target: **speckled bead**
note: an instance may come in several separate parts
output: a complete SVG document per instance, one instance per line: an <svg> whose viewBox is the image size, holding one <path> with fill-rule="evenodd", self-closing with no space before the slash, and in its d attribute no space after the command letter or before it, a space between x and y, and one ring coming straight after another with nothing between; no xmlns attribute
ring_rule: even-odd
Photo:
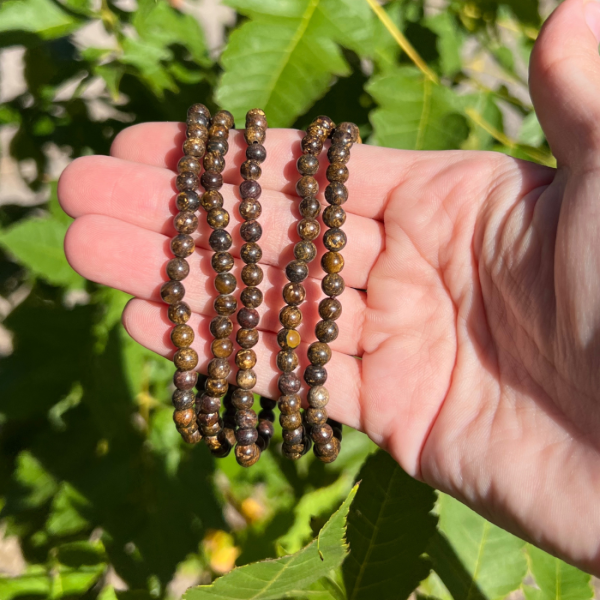
<svg viewBox="0 0 600 600"><path fill-rule="evenodd" d="M259 447L255 444L246 445L242 445L238 443L235 448L235 456L238 463L239 464L244 467L250 467L258 461L260 457L260 451Z"/></svg>
<svg viewBox="0 0 600 600"><path fill-rule="evenodd" d="M214 357L219 358L228 358L233 352L233 342L228 338L223 338L219 339L214 339L211 344L211 351Z"/></svg>
<svg viewBox="0 0 600 600"><path fill-rule="evenodd" d="M200 200L201 205L203 209L207 212L213 209L218 208L222 208L224 203L223 196L219 191L215 190L208 190L203 193Z"/></svg>
<svg viewBox="0 0 600 600"><path fill-rule="evenodd" d="M259 163L252 160L248 160L241 164L240 171L241 176L245 180L255 180L259 179L262 173L261 167Z"/></svg>
<svg viewBox="0 0 600 600"><path fill-rule="evenodd" d="M326 275L321 282L321 286L324 293L328 296L333 297L341 295L345 289L345 283L343 278L337 273L331 273Z"/></svg>
<svg viewBox="0 0 600 600"><path fill-rule="evenodd" d="M251 409L254 403L254 396L250 391L237 388L233 393L232 400L233 406L238 410L247 410Z"/></svg>
<svg viewBox="0 0 600 600"><path fill-rule="evenodd" d="M260 198L262 191L260 184L256 181L252 180L248 180L241 183L239 187L240 194L242 199L247 199L251 198L256 199Z"/></svg>
<svg viewBox="0 0 600 600"><path fill-rule="evenodd" d="M218 273L222 273L230 271L234 265L234 260L231 254L228 252L222 251L224 252L219 251L214 254L211 260L211 264L213 269Z"/></svg>
<svg viewBox="0 0 600 600"><path fill-rule="evenodd" d="M246 349L254 347L258 343L259 337L258 331L255 329L239 329L236 334L236 341L240 347Z"/></svg>
<svg viewBox="0 0 600 600"><path fill-rule="evenodd" d="M186 234L178 234L172 239L171 244L171 249L173 253L176 257L185 258L189 256L193 253L195 248L195 244L193 238Z"/></svg>
<svg viewBox="0 0 600 600"><path fill-rule="evenodd" d="M198 363L198 356L195 350L191 348L180 348L174 355L173 361L177 369L185 371L194 369Z"/></svg>
<svg viewBox="0 0 600 600"><path fill-rule="evenodd" d="M214 229L209 238L209 244L211 248L214 252L223 252L228 250L231 248L233 241L231 235L224 229Z"/></svg>
<svg viewBox="0 0 600 600"><path fill-rule="evenodd" d="M176 187L178 191L192 191L196 189L198 184L198 177L194 172L188 171L179 174L176 178Z"/></svg>
<svg viewBox="0 0 600 600"><path fill-rule="evenodd" d="M232 273L226 272L224 273L219 273L215 278L215 289L221 294L230 294L235 290L237 285L237 281L235 277Z"/></svg>
<svg viewBox="0 0 600 600"><path fill-rule="evenodd" d="M259 222L255 220L249 220L240 225L240 235L243 240L247 242L258 242L262 235L262 228Z"/></svg>
<svg viewBox="0 0 600 600"><path fill-rule="evenodd" d="M235 297L231 295L224 295L220 294L215 300L213 305L216 313L219 315L224 315L226 316L235 313L237 306L237 301Z"/></svg>
<svg viewBox="0 0 600 600"><path fill-rule="evenodd" d="M170 281L163 284L160 291L163 301L168 304L174 304L178 303L182 300L185 295L185 289L183 285L180 281Z"/></svg>
<svg viewBox="0 0 600 600"><path fill-rule="evenodd" d="M179 258L174 258L168 262L166 268L166 272L168 276L171 280L178 281L185 279L188 275L190 270L189 263L185 259Z"/></svg>
<svg viewBox="0 0 600 600"><path fill-rule="evenodd" d="M319 162L318 158L312 155L308 154L304 154L297 160L297 168L298 172L302 175L314 175L318 172L319 166Z"/></svg>
<svg viewBox="0 0 600 600"><path fill-rule="evenodd" d="M176 324L180 324L187 323L191 316L191 310L189 306L184 302L178 302L168 307L168 317L170 321Z"/></svg>
<svg viewBox="0 0 600 600"><path fill-rule="evenodd" d="M187 172L191 172L198 175L202 165L202 161L198 157L188 156L183 156L178 162L177 169L179 173ZM191 137L198 137L196 136L188 136ZM190 128L186 131L189 132Z"/></svg>
<svg viewBox="0 0 600 600"><path fill-rule="evenodd" d="M190 211L181 211L174 219L173 224L178 233L186 234L190 234L196 231L198 224L198 219L194 212Z"/></svg>
<svg viewBox="0 0 600 600"><path fill-rule="evenodd" d="M242 269L242 273L241 275L243 283L247 286L258 286L262 281L264 275L262 269L259 265L255 264L248 264Z"/></svg>
<svg viewBox="0 0 600 600"><path fill-rule="evenodd" d="M205 151L206 147L205 142L200 138L187 138L183 145L183 151L185 155L190 156L198 157L202 157Z"/></svg>
<svg viewBox="0 0 600 600"><path fill-rule="evenodd" d="M228 211L223 208L214 208L207 212L207 222L209 226L213 229L222 229L227 227L230 219Z"/></svg>
<svg viewBox="0 0 600 600"><path fill-rule="evenodd" d="M325 188L325 198L328 203L332 205L339 205L343 204L347 201L348 197L348 191L346 187L343 183L337 182L332 182Z"/></svg>
<svg viewBox="0 0 600 600"><path fill-rule="evenodd" d="M278 386L280 391L282 395L287 395L296 394L300 389L301 383L297 376L293 373L282 373L278 380Z"/></svg>
<svg viewBox="0 0 600 600"><path fill-rule="evenodd" d="M200 198L197 193L190 191L181 192L177 195L176 200L176 206L179 211L189 211L194 212L199 209L200 203Z"/></svg>
<svg viewBox="0 0 600 600"><path fill-rule="evenodd" d="M324 210L323 215L323 221L325 225L329 228L338 228L342 227L346 220L346 214L344 210L341 206L335 205L330 205Z"/></svg>
<svg viewBox="0 0 600 600"><path fill-rule="evenodd" d="M340 317L342 313L342 307L341 303L338 299L334 298L324 298L319 304L319 314L321 318L325 321L329 320L334 321Z"/></svg>
<svg viewBox="0 0 600 600"><path fill-rule="evenodd" d="M194 333L192 328L185 324L177 325L172 329L171 333L171 337L172 343L179 348L190 347L194 340Z"/></svg>
<svg viewBox="0 0 600 600"><path fill-rule="evenodd" d="M248 308L257 308L262 304L263 300L263 294L261 290L257 287L253 286L248 286L242 290L240 298L243 305Z"/></svg>
<svg viewBox="0 0 600 600"><path fill-rule="evenodd" d="M302 284L290 282L284 286L283 291L283 298L288 305L293 306L298 306L305 300L306 294L305 288Z"/></svg>
<svg viewBox="0 0 600 600"><path fill-rule="evenodd" d="M224 156L228 153L229 147L228 142L224 139L216 138L210 138L206 145L206 151L210 153L216 153Z"/></svg>
<svg viewBox="0 0 600 600"><path fill-rule="evenodd" d="M213 152L208 152L204 155L203 162L203 166L205 170L215 173L222 173L225 167L225 161L224 157L221 153Z"/></svg>
<svg viewBox="0 0 600 600"><path fill-rule="evenodd" d="M210 323L209 327L210 331L214 338L220 339L229 337L233 330L233 324L230 318L226 316L220 316L220 315L213 318Z"/></svg>
<svg viewBox="0 0 600 600"><path fill-rule="evenodd" d="M294 245L294 255L297 260L307 263L311 262L316 257L317 253L317 249L315 244L311 241L304 240Z"/></svg>
<svg viewBox="0 0 600 600"><path fill-rule="evenodd" d="M240 256L243 261L247 264L253 264L257 263L261 260L262 256L262 251L259 245L253 242L248 242L243 244L240 251Z"/></svg>
<svg viewBox="0 0 600 600"><path fill-rule="evenodd" d="M321 342L315 342L310 345L308 349L307 354L309 360L312 365L321 366L325 365L331 359L332 353L330 348L328 344Z"/></svg>
<svg viewBox="0 0 600 600"><path fill-rule="evenodd" d="M194 371L176 371L173 378L173 383L178 390L184 391L188 391L193 389L198 379L198 373Z"/></svg>
<svg viewBox="0 0 600 600"><path fill-rule="evenodd" d="M239 206L239 210L240 216L244 219L248 221L258 219L262 213L262 207L261 202L253 198L249 198L241 202Z"/></svg>
<svg viewBox="0 0 600 600"><path fill-rule="evenodd" d="M299 205L299 211L302 217L307 218L316 219L320 213L321 209L321 205L317 199L311 196L304 198Z"/></svg>
<svg viewBox="0 0 600 600"><path fill-rule="evenodd" d="M289 281L295 283L299 283L305 280L308 276L309 271L308 266L305 261L299 260L292 260L286 267L286 275Z"/></svg>
<svg viewBox="0 0 600 600"><path fill-rule="evenodd" d="M317 238L320 232L320 226L317 220L305 218L298 223L297 230L300 237L304 240L311 241Z"/></svg>
<svg viewBox="0 0 600 600"><path fill-rule="evenodd" d="M265 161L267 155L265 147L261 144L256 143L247 146L246 151L246 158L257 162L260 164Z"/></svg>
<svg viewBox="0 0 600 600"><path fill-rule="evenodd" d="M195 394L192 389L184 390L176 389L172 396L172 403L175 409L179 410L183 410L193 408L195 401Z"/></svg>

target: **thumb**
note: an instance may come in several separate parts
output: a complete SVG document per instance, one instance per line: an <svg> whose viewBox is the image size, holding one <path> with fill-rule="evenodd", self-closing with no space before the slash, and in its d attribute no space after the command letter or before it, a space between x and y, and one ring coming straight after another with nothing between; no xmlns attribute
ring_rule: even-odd
<svg viewBox="0 0 600 600"><path fill-rule="evenodd" d="M536 112L554 155L560 165L574 166L578 169L595 166L600 163L600 57L598 53L600 38L600 0L565 0L555 11L545 23L533 49L530 65L530 89Z"/></svg>

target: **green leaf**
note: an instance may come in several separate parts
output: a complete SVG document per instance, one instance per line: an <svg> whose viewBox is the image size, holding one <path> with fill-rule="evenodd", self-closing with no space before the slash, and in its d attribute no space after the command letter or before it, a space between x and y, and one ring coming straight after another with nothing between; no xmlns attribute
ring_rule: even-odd
<svg viewBox="0 0 600 600"><path fill-rule="evenodd" d="M91 510L90 502L69 484L65 482L53 499L51 512L46 523L46 531L53 536L64 536L73 534L90 528L90 524L88 520L81 515L87 510Z"/></svg>
<svg viewBox="0 0 600 600"><path fill-rule="evenodd" d="M381 450L367 458L358 476L362 483L348 517L348 541L351 551L343 566L344 578L348 600L395 599L406 598L429 573L429 565L421 556L435 530L436 520L431 511L435 502L435 493L430 487L413 479L386 453Z"/></svg>
<svg viewBox="0 0 600 600"><path fill-rule="evenodd" d="M11 600L18 597L31 598L48 598L50 590L50 580L43 568L37 566L28 569L25 573L18 577L0 578L0 597L4 600Z"/></svg>
<svg viewBox="0 0 600 600"><path fill-rule="evenodd" d="M432 82L414 67L399 67L379 76L373 77L367 86L367 90L380 106L370 114L370 119L375 130L370 142L379 145L398 148L424 150L458 148L468 135L470 129L462 112L461 100L450 89Z"/></svg>
<svg viewBox="0 0 600 600"><path fill-rule="evenodd" d="M545 141L545 136L540 124L534 111L533 111L524 118L518 136L518 141L523 144L534 147L540 146Z"/></svg>
<svg viewBox="0 0 600 600"><path fill-rule="evenodd" d="M35 33L46 39L50 39L60 37L69 33L78 27L79 22L58 7L56 3L49 0L6 0L0 4L0 32L19 31Z"/></svg>
<svg viewBox="0 0 600 600"><path fill-rule="evenodd" d="M330 570L340 565L348 553L345 537L345 525L349 509L358 489L356 484L340 508L333 514L316 539L298 553L275 560L269 560L251 564L235 569L226 575L218 579L211 586L201 586L189 589L184 596L184 600L201 600L212 598L239 600L267 600L285 597L287 593L305 588L320 578L327 575Z"/></svg>
<svg viewBox="0 0 600 600"><path fill-rule="evenodd" d="M441 13L427 18L424 23L432 31L438 35L437 47L440 58L440 66L442 74L448 76L452 76L461 71L462 67L462 62L461 51L464 37L461 33L453 16L448 13Z"/></svg>
<svg viewBox="0 0 600 600"><path fill-rule="evenodd" d="M540 590L525 587L525 594L528 600L590 600L594 595L591 585L591 576L533 546L528 543L527 550L530 569Z"/></svg>

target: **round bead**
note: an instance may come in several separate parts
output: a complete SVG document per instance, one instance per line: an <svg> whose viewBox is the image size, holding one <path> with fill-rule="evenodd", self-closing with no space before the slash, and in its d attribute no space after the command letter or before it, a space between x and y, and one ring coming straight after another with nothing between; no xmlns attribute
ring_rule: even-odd
<svg viewBox="0 0 600 600"><path fill-rule="evenodd" d="M190 269L188 262L184 259L180 258L174 258L167 263L166 270L168 277L172 280L176 281L180 281L184 279L188 276Z"/></svg>
<svg viewBox="0 0 600 600"><path fill-rule="evenodd" d="M347 147L340 145L331 145L327 153L328 159L330 163L346 164L350 158L350 151Z"/></svg>
<svg viewBox="0 0 600 600"><path fill-rule="evenodd" d="M191 348L181 348L176 352L174 356L173 361L178 370L192 370L197 366L198 362L198 356L195 350Z"/></svg>
<svg viewBox="0 0 600 600"><path fill-rule="evenodd" d="M254 264L259 262L262 257L262 251L260 247L256 243L252 242L246 242L241 248L240 255L243 261L248 264Z"/></svg>
<svg viewBox="0 0 600 600"><path fill-rule="evenodd" d="M348 179L349 175L349 171L345 164L341 163L333 163L328 166L326 173L327 181L334 182L345 183Z"/></svg>
<svg viewBox="0 0 600 600"><path fill-rule="evenodd" d="M230 219L228 211L223 208L212 208L207 214L207 222L211 228L215 229L219 229L227 227Z"/></svg>
<svg viewBox="0 0 600 600"><path fill-rule="evenodd" d="M316 257L317 253L317 249L315 244L311 241L306 241L304 240L294 245L294 255L297 260L302 261L307 263L312 261Z"/></svg>
<svg viewBox="0 0 600 600"><path fill-rule="evenodd" d="M239 429L235 435L237 443L241 445L247 445L252 444L256 442L258 438L258 431L253 428L251 429Z"/></svg>
<svg viewBox="0 0 600 600"><path fill-rule="evenodd" d="M261 144L256 144L252 144L247 146L246 151L246 158L249 160L253 160L259 163L263 163L267 155L265 147Z"/></svg>
<svg viewBox="0 0 600 600"><path fill-rule="evenodd" d="M244 350L240 350L236 355L235 361L238 368L243 370L247 370L252 369L255 365L257 361L257 357L255 352L251 349L246 349Z"/></svg>
<svg viewBox="0 0 600 600"><path fill-rule="evenodd" d="M356 143L360 138L360 134L359 129L356 124L349 122L342 122L336 126L336 131L344 132L350 135L352 143Z"/></svg>
<svg viewBox="0 0 600 600"><path fill-rule="evenodd" d="M300 389L301 383L298 377L293 373L284 373L279 376L278 382L278 386L280 391L282 395L289 395L296 394Z"/></svg>
<svg viewBox="0 0 600 600"><path fill-rule="evenodd" d="M198 186L198 176L194 173L190 171L179 174L176 179L176 187L178 191L191 191L195 190Z"/></svg>
<svg viewBox="0 0 600 600"><path fill-rule="evenodd" d="M253 198L249 198L241 202L239 206L239 212L243 219L247 220L251 220L256 219L261 215L262 211L262 207L259 201Z"/></svg>
<svg viewBox="0 0 600 600"><path fill-rule="evenodd" d="M257 378L255 372L251 369L247 370L238 370L236 376L236 383L240 388L248 390L253 388L256 384Z"/></svg>
<svg viewBox="0 0 600 600"><path fill-rule="evenodd" d="M298 347L301 341L301 337L299 333L293 329L286 329L288 328L279 330L277 335L277 339L279 346L283 349L294 349Z"/></svg>
<svg viewBox="0 0 600 600"><path fill-rule="evenodd" d="M259 163L255 161L251 160L246 160L240 167L240 174L244 180L256 180L260 178L262 171Z"/></svg>
<svg viewBox="0 0 600 600"><path fill-rule="evenodd" d="M235 454L237 462L243 467L250 467L258 461L260 457L260 450L256 444L244 445L238 444L235 448Z"/></svg>
<svg viewBox="0 0 600 600"><path fill-rule="evenodd" d="M286 306L280 311L279 318L281 323L285 328L290 329L294 329L298 327L302 321L302 314L300 310L296 307L292 306Z"/></svg>
<svg viewBox="0 0 600 600"><path fill-rule="evenodd" d="M344 291L345 287L345 283L343 278L339 274L335 273L332 273L325 276L322 281L321 284L322 289L325 294L332 297L341 295Z"/></svg>
<svg viewBox="0 0 600 600"><path fill-rule="evenodd" d="M216 252L211 259L211 263L214 270L218 273L227 272L231 270L234 265L234 261L232 255L228 252Z"/></svg>
<svg viewBox="0 0 600 600"><path fill-rule="evenodd" d="M240 184L239 188L240 194L242 199L246 199L251 198L257 199L261 196L262 189L260 185L257 181L251 180L246 180Z"/></svg>
<svg viewBox="0 0 600 600"><path fill-rule="evenodd" d="M185 324L176 325L171 332L171 338L172 342L176 347L180 348L185 347L189 347L192 343L194 339L194 334L193 330L190 326Z"/></svg>
<svg viewBox="0 0 600 600"><path fill-rule="evenodd" d="M343 183L336 182L332 182L326 187L325 192L325 198L328 203L334 205L340 205L346 202L348 198L348 191Z"/></svg>
<svg viewBox="0 0 600 600"><path fill-rule="evenodd" d="M207 128L210 123L210 114L189 113L187 117L186 122L188 128L199 125Z"/></svg>
<svg viewBox="0 0 600 600"><path fill-rule="evenodd" d="M229 375L231 371L231 368L227 359L223 358L213 358L208 364L208 376L214 379L226 379Z"/></svg>
<svg viewBox="0 0 600 600"><path fill-rule="evenodd" d="M337 324L333 321L328 320L324 320L319 322L315 328L315 334L317 338L320 342L329 343L335 340L338 336L339 330Z"/></svg>
<svg viewBox="0 0 600 600"><path fill-rule="evenodd" d="M306 422L310 425L324 425L327 421L327 412L322 408L317 408L309 407L305 412L306 418Z"/></svg>
<svg viewBox="0 0 600 600"><path fill-rule="evenodd" d="M314 451L316 456L323 462L330 463L334 461L337 457L339 453L340 447L340 443L337 438L333 437L330 441L325 444L321 444L315 445Z"/></svg>
<svg viewBox="0 0 600 600"><path fill-rule="evenodd" d="M208 131L210 138L215 138L227 140L229 136L229 130L226 126L216 123L215 124L213 120L213 124L209 127Z"/></svg>
<svg viewBox="0 0 600 600"><path fill-rule="evenodd" d="M244 136L246 141L249 145L254 143L263 144L266 136L266 132L264 128L252 126L245 129Z"/></svg>
<svg viewBox="0 0 600 600"><path fill-rule="evenodd" d="M228 143L226 140L218 138L212 138L207 141L206 148L208 152L221 154L223 157L227 153L229 148Z"/></svg>
<svg viewBox="0 0 600 600"><path fill-rule="evenodd" d="M290 372L294 370L298 365L298 358L296 353L292 350L281 350L277 355L277 366L281 371L286 372Z"/></svg>
<svg viewBox="0 0 600 600"><path fill-rule="evenodd" d="M262 304L263 298L263 292L257 287L251 286L243 289L241 293L241 301L244 306L248 308L256 308Z"/></svg>
<svg viewBox="0 0 600 600"><path fill-rule="evenodd" d="M174 407L178 410L185 410L193 407L195 402L195 395L192 389L184 390L177 389L173 394L172 399L172 403ZM195 373L190 371L189 371L189 373Z"/></svg>
<svg viewBox="0 0 600 600"><path fill-rule="evenodd" d="M273 437L274 433L274 427L271 421L266 419L264 420L260 420L257 429L257 433L262 437L269 439Z"/></svg>
<svg viewBox="0 0 600 600"><path fill-rule="evenodd" d="M344 265L344 261L343 257L340 253L336 252L327 252L322 256L321 260L321 264L324 271L329 274L335 273L339 273L343 269Z"/></svg>
<svg viewBox="0 0 600 600"><path fill-rule="evenodd" d="M189 156L183 156L179 161L177 167L179 173L187 172L191 172L197 175L200 170L201 166L201 161L197 157Z"/></svg>
<svg viewBox="0 0 600 600"><path fill-rule="evenodd" d="M314 121L315 124L319 125L324 128L329 135L335 127L335 123L333 121L330 117L323 115L319 115Z"/></svg>
<svg viewBox="0 0 600 600"><path fill-rule="evenodd" d="M218 411L210 413L201 413L197 414L197 421L200 426L203 430L212 426L218 423L220 417Z"/></svg>
<svg viewBox="0 0 600 600"><path fill-rule="evenodd" d="M196 384L198 377L197 372L193 371L176 371L173 377L173 382L176 388L180 390L191 390Z"/></svg>
<svg viewBox="0 0 600 600"><path fill-rule="evenodd" d="M228 388L228 384L227 380L223 379L214 379L208 378L205 382L205 388L209 395L215 397L221 397L227 392Z"/></svg>
<svg viewBox="0 0 600 600"><path fill-rule="evenodd" d="M190 191L185 191L187 192L182 192L177 195L176 202L177 209L180 211L188 211L193 212L197 211L200 205L200 199L198 195L194 192Z"/></svg>
<svg viewBox="0 0 600 600"><path fill-rule="evenodd" d="M215 279L215 287L218 292L222 294L229 294L233 292L236 288L237 283L236 279L234 275L230 273L219 273Z"/></svg>
<svg viewBox="0 0 600 600"><path fill-rule="evenodd" d="M210 118L210 112L204 104L200 103L196 103L189 106L187 114L189 118L193 115L202 115L207 118Z"/></svg>
<svg viewBox="0 0 600 600"><path fill-rule="evenodd" d="M216 124L222 125L230 129L235 126L233 115L227 110L222 109L217 111L213 117L212 122Z"/></svg>
<svg viewBox="0 0 600 600"><path fill-rule="evenodd" d="M325 387L321 386L315 386L311 387L308 393L308 402L311 407L317 409L322 409L328 404L329 400L329 392Z"/></svg>
<svg viewBox="0 0 600 600"><path fill-rule="evenodd" d="M258 221L254 220L248 220L240 226L240 235L243 240L247 242L257 242L261 238L262 234L262 228Z"/></svg>
<svg viewBox="0 0 600 600"><path fill-rule="evenodd" d="M183 285L180 281L170 281L163 284L160 291L163 301L169 304L174 304L182 300L185 295L185 289Z"/></svg>
<svg viewBox="0 0 600 600"><path fill-rule="evenodd" d="M233 330L233 324L231 320L226 316L215 316L211 321L209 326L210 332L214 338L221 339L225 338L229 336Z"/></svg>
<svg viewBox="0 0 600 600"><path fill-rule="evenodd" d="M260 314L254 309L245 307L240 309L237 316L238 323L241 327L245 329L249 329L257 327L260 320Z"/></svg>
<svg viewBox="0 0 600 600"><path fill-rule="evenodd" d="M254 396L250 391L241 389L237 389L233 392L232 399L232 405L238 410L247 410L251 409L254 403Z"/></svg>
<svg viewBox="0 0 600 600"><path fill-rule="evenodd" d="M211 350L214 357L221 358L227 358L232 354L233 350L233 342L228 338L214 339L211 344Z"/></svg>
<svg viewBox="0 0 600 600"><path fill-rule="evenodd" d="M173 253L176 257L185 258L193 253L195 248L195 244L193 238L186 234L179 234L173 238L171 242L171 249Z"/></svg>
<svg viewBox="0 0 600 600"><path fill-rule="evenodd" d="M208 212L213 209L218 208L222 208L224 203L223 196L219 191L215 190L211 190L203 192L201 199L201 204L204 210Z"/></svg>
<svg viewBox="0 0 600 600"><path fill-rule="evenodd" d="M232 238L230 234L224 229L214 229L209 238L209 244L212 250L216 252L222 252L226 251L230 249L232 245Z"/></svg>
<svg viewBox="0 0 600 600"><path fill-rule="evenodd" d="M308 276L309 271L307 265L304 261L298 260L294 260L289 263L286 267L286 275L289 281L295 283L299 283L305 280Z"/></svg>
<svg viewBox="0 0 600 600"><path fill-rule="evenodd" d="M208 131L207 125L203 123L194 123L187 126L186 132L186 138L198 138L202 140L206 144L209 136ZM192 158L197 158L196 156Z"/></svg>
<svg viewBox="0 0 600 600"><path fill-rule="evenodd" d="M319 162L318 158L309 154L304 154L298 159L297 164L297 168L299 172L303 175L314 175L318 172L319 166Z"/></svg>
<svg viewBox="0 0 600 600"><path fill-rule="evenodd" d="M347 242L347 237L343 230L336 228L327 230L323 236L323 242L326 248L331 251L338 251L342 250L345 246Z"/></svg>
<svg viewBox="0 0 600 600"><path fill-rule="evenodd" d="M322 151L323 147L323 142L320 138L306 135L301 141L301 147L303 154L310 154L316 156Z"/></svg>
<svg viewBox="0 0 600 600"><path fill-rule="evenodd" d="M239 346L246 349L254 347L258 343L259 337L259 332L255 329L238 329L236 336L236 340Z"/></svg>
<svg viewBox="0 0 600 600"><path fill-rule="evenodd" d="M281 413L287 415L300 412L301 406L301 401L300 396L294 394L292 395L286 395L279 398L278 406Z"/></svg>
<svg viewBox="0 0 600 600"><path fill-rule="evenodd" d="M280 414L279 419L282 428L289 430L294 430L302 425L302 420L300 412L296 412L289 414Z"/></svg>
<svg viewBox="0 0 600 600"><path fill-rule="evenodd" d="M322 366L308 365L305 370L304 375L304 379L307 384L312 387L313 386L324 385L327 379L327 370Z"/></svg>
<svg viewBox="0 0 600 600"><path fill-rule="evenodd" d="M242 270L241 276L243 283L247 286L257 286L262 282L263 278L263 273L262 269L259 265L253 264L247 264Z"/></svg>
<svg viewBox="0 0 600 600"><path fill-rule="evenodd" d="M238 410L235 416L235 420L236 426L242 429L251 429L256 427L258 420L256 413L251 409L247 409L245 410Z"/></svg>
<svg viewBox="0 0 600 600"><path fill-rule="evenodd" d="M318 237L320 230L320 226L317 220L312 219L308 219L304 218L298 223L297 230L298 233L303 240L311 241Z"/></svg>
<svg viewBox="0 0 600 600"><path fill-rule="evenodd" d="M343 130L336 128L333 133L331 137L332 141L332 145L341 145L346 147L350 147L353 143L353 136L347 132Z"/></svg>
<svg viewBox="0 0 600 600"><path fill-rule="evenodd" d="M318 123L313 122L307 129L306 132L308 136L318 138L324 141L328 136L328 131Z"/></svg>
<svg viewBox="0 0 600 600"><path fill-rule="evenodd" d="M189 306L184 302L179 302L168 307L168 317L170 321L176 324L182 324L187 322L191 316L191 310Z"/></svg>
<svg viewBox="0 0 600 600"><path fill-rule="evenodd" d="M202 157L204 153L206 148L205 143L201 138L187 138L183 145L183 151L185 155L197 157Z"/></svg>
<svg viewBox="0 0 600 600"><path fill-rule="evenodd" d="M301 444L303 440L304 436L304 427L300 426L294 429L290 429L284 428L282 432L283 442L289 445Z"/></svg>
<svg viewBox="0 0 600 600"><path fill-rule="evenodd" d="M197 229L198 225L198 218L193 212L189 211L183 211L176 215L173 222L174 226L178 233L189 234L193 233Z"/></svg>
<svg viewBox="0 0 600 600"><path fill-rule="evenodd" d="M319 313L320 317L324 320L329 320L333 321L337 320L340 316L342 312L342 306L339 300L332 298L324 298L319 304Z"/></svg>
<svg viewBox="0 0 600 600"><path fill-rule="evenodd" d="M194 409L189 409L179 410L175 410L173 415L173 419L175 423L178 427L186 427L190 425L194 421L195 417Z"/></svg>
<svg viewBox="0 0 600 600"><path fill-rule="evenodd" d="M313 365L322 366L326 364L331 359L332 353L330 347L325 343L319 342L315 342L310 345L308 349L307 354L309 360Z"/></svg>
<svg viewBox="0 0 600 600"><path fill-rule="evenodd" d="M297 450L295 445L291 447L283 443L282 448L282 455L286 458L290 460L298 460L303 456L302 452Z"/></svg>
<svg viewBox="0 0 600 600"><path fill-rule="evenodd" d="M326 423L325 424L313 426L310 433L312 441L316 444L325 444L331 440L333 436L333 431L331 427Z"/></svg>
<svg viewBox="0 0 600 600"><path fill-rule="evenodd" d="M201 392L203 393L198 394L196 400L196 405L197 413L210 414L219 413L221 405L221 399L218 397L214 397L209 395L205 392Z"/></svg>
<svg viewBox="0 0 600 600"><path fill-rule="evenodd" d="M235 297L231 295L219 295L214 301L214 308L218 315L231 315L236 311L237 307L237 301Z"/></svg>
<svg viewBox="0 0 600 600"><path fill-rule="evenodd" d="M320 202L315 198L310 196L303 199L299 205L299 211L302 217L316 219L320 213L321 207Z"/></svg>
<svg viewBox="0 0 600 600"><path fill-rule="evenodd" d="M211 171L217 173L222 173L225 167L225 160L222 154L214 152L207 152L204 156L203 160L203 164L205 171Z"/></svg>
<svg viewBox="0 0 600 600"><path fill-rule="evenodd" d="M346 219L346 214L344 210L341 206L334 205L330 205L324 210L323 215L323 221L327 227L332 228L339 228L345 223Z"/></svg>
<svg viewBox="0 0 600 600"><path fill-rule="evenodd" d="M187 428L176 428L182 437L185 442L189 444L196 444L202 440L202 436L198 429L193 425Z"/></svg>
<svg viewBox="0 0 600 600"><path fill-rule="evenodd" d="M304 300L306 296L306 292L304 287L299 283L292 283L290 282L285 285L283 289L283 298L287 304L293 306L297 306L301 304Z"/></svg>
<svg viewBox="0 0 600 600"><path fill-rule="evenodd" d="M303 175L296 184L296 194L303 197L308 196L316 196L319 190L318 184L315 178L309 175Z"/></svg>

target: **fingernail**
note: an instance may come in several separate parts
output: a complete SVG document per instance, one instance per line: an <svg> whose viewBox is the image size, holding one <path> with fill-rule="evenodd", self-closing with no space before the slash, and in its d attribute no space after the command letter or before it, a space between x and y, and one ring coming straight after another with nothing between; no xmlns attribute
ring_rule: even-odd
<svg viewBox="0 0 600 600"><path fill-rule="evenodd" d="M585 19L588 26L596 38L597 41L600 45L600 1L596 0L592 0L587 2L584 6Z"/></svg>

